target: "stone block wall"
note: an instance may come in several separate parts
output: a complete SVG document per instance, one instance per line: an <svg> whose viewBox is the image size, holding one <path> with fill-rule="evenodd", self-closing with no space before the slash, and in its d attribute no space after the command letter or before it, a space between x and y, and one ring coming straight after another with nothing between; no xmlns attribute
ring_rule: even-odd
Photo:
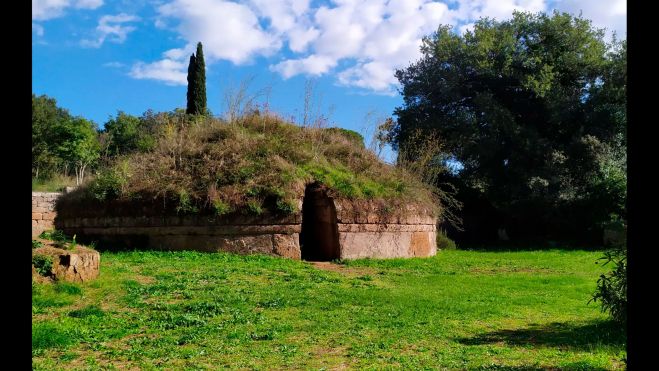
<svg viewBox="0 0 659 371"><path fill-rule="evenodd" d="M64 202L59 206L60 212L55 221L55 227L70 235L76 234L79 241L83 243L97 242L99 247L174 250L192 250L212 252L225 251L245 254L260 253L298 259L302 257L300 234L302 230L302 203L300 200L297 212L287 216L263 215L259 216L227 215L221 217L201 216L154 215L153 209L133 212L140 216L129 216L123 211L107 215L118 210L110 205L103 208L72 209ZM336 222L338 233L338 256L343 259L374 258L427 257L436 255L436 219L432 210L422 205L414 204L392 207L385 203L365 200L347 200L330 198L336 212ZM37 202L33 194L33 236L35 232L35 207L45 207L48 199L48 218L54 217L53 209L56 195L48 194ZM39 225L52 227L52 219L49 225L42 221Z"/></svg>
<svg viewBox="0 0 659 371"><path fill-rule="evenodd" d="M377 258L428 257L436 254L436 219L429 208L425 208L421 205L406 205L405 210L388 210L386 205L362 201L334 200L336 210L339 235L340 255L342 259Z"/></svg>
<svg viewBox="0 0 659 371"><path fill-rule="evenodd" d="M32 192L32 236L33 238L41 234L44 230L53 229L54 227L54 222L56 215L55 208L56 200L60 197L62 193L52 192Z"/></svg>
<svg viewBox="0 0 659 371"><path fill-rule="evenodd" d="M101 246L157 249L162 250L191 250L211 252L225 251L245 254L256 253L275 255L296 259L300 259L299 235L301 228L295 217L279 218L263 217L255 221L253 217L237 217L232 219L203 216L191 216L109 217L58 218L56 222L57 229L61 229L68 235L76 234L82 243L95 241Z"/></svg>

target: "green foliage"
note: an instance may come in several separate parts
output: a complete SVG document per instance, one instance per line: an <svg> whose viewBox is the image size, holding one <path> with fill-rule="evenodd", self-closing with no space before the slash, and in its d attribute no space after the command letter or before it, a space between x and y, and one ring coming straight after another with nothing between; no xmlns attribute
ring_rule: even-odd
<svg viewBox="0 0 659 371"><path fill-rule="evenodd" d="M615 321L625 324L627 320L627 250L626 246L619 246L610 250L606 251L604 256L599 259L605 261L603 265L613 263L613 267L611 271L606 274L601 274L597 282L597 289L591 300L595 302L600 301L602 312L608 312Z"/></svg>
<svg viewBox="0 0 659 371"><path fill-rule="evenodd" d="M37 96L33 93L32 96L32 172L34 177L44 179L48 178L62 165L63 159L59 157L56 152L57 134L55 128L63 122L70 120L71 117L67 110L57 107L56 100L45 95Z"/></svg>
<svg viewBox="0 0 659 371"><path fill-rule="evenodd" d="M68 244L65 245L65 249L70 250L71 250L75 249L77 245L76 240L76 234L74 234L71 240Z"/></svg>
<svg viewBox="0 0 659 371"><path fill-rule="evenodd" d="M190 56L187 77L187 83L188 81L187 90L187 103L186 114L194 114L195 110L196 95L195 72L196 74L195 62L196 58L194 53Z"/></svg>
<svg viewBox="0 0 659 371"><path fill-rule="evenodd" d="M296 212L297 210L297 206L295 202L291 200L287 200L280 198L276 201L276 205L277 211L278 211L284 214L292 214Z"/></svg>
<svg viewBox="0 0 659 371"><path fill-rule="evenodd" d="M104 126L104 132L109 135L105 144L105 148L106 156L113 156L125 154L138 150L139 146L141 120L137 117L119 111L114 119L111 116Z"/></svg>
<svg viewBox="0 0 659 371"><path fill-rule="evenodd" d="M255 199L251 199L246 202L247 211L250 213L254 215L259 215L263 213L262 202L262 201Z"/></svg>
<svg viewBox="0 0 659 371"><path fill-rule="evenodd" d="M43 246L43 243L39 241L35 240L32 240L32 249L39 248Z"/></svg>
<svg viewBox="0 0 659 371"><path fill-rule="evenodd" d="M205 62L203 52L202 43L198 42L196 51L195 68L195 88L196 94L194 104L194 114L206 115L207 113L206 82L205 71Z"/></svg>
<svg viewBox="0 0 659 371"><path fill-rule="evenodd" d="M481 214L477 199L485 199L494 210L493 218L509 232L511 238L561 239L571 236L582 239L612 212L624 215L626 190L626 158L620 156L626 149L626 42L614 40L607 44L602 30L594 28L589 20L563 13L535 14L515 12L511 20L499 21L486 18L477 21L472 30L460 35L447 26L440 26L436 32L422 39L422 59L395 73L402 86L404 104L395 110L397 122L389 126L381 137L387 139L407 157L398 160L412 162L417 160L415 150L426 136L437 135L443 142L441 161L445 164L458 161L464 168L454 174L442 174L437 183L449 181L458 186L462 198L471 193L477 197L460 199L471 204L464 208ZM466 219L477 220L481 215L465 215ZM473 229L467 233L488 235ZM425 135L416 135L419 130Z"/></svg>
<svg viewBox="0 0 659 371"><path fill-rule="evenodd" d="M115 199L122 195L124 188L127 184L131 174L129 162L125 161L117 161L113 166L102 169L94 180L86 188L93 198L100 200L108 200Z"/></svg>
<svg viewBox="0 0 659 371"><path fill-rule="evenodd" d="M197 45L196 54L191 55L189 63L187 79L188 83L187 98L187 106L186 113L194 115L204 115L208 114L207 106L206 91L205 64L202 45L200 41Z"/></svg>
<svg viewBox="0 0 659 371"><path fill-rule="evenodd" d="M198 211L197 207L193 204L189 193L185 190L181 190L178 195L179 197L178 204L175 211L182 213L194 213Z"/></svg>
<svg viewBox="0 0 659 371"><path fill-rule="evenodd" d="M76 176L76 184L80 185L84 179L85 171L89 165L93 164L100 156L100 145L98 139L98 133L94 123L80 117L76 117L69 120L63 121L55 128L58 141L56 148L56 154L65 162L69 164L74 168Z"/></svg>
<svg viewBox="0 0 659 371"><path fill-rule="evenodd" d="M49 240L57 242L64 242L68 241L66 236L62 230L46 230L41 233L39 237L43 239Z"/></svg>
<svg viewBox="0 0 659 371"><path fill-rule="evenodd" d="M32 264L35 268L38 273L43 276L47 276L51 275L53 266L53 262L52 257L44 255L35 255L32 259Z"/></svg>
<svg viewBox="0 0 659 371"><path fill-rule="evenodd" d="M215 211L215 214L219 216L230 213L232 211L231 206L227 203L220 199L217 199L213 201L213 207Z"/></svg>
<svg viewBox="0 0 659 371"><path fill-rule="evenodd" d="M436 235L436 239L437 249L441 251L442 250L454 250L457 248L455 242L449 238L444 230L439 230Z"/></svg>
<svg viewBox="0 0 659 371"><path fill-rule="evenodd" d="M54 246L58 247L63 249L70 250L74 249L77 245L76 241L76 237L75 233L71 239L70 239L65 235L63 231L59 230L48 230L50 231L45 231L41 233L39 237L45 239L49 240L54 241Z"/></svg>

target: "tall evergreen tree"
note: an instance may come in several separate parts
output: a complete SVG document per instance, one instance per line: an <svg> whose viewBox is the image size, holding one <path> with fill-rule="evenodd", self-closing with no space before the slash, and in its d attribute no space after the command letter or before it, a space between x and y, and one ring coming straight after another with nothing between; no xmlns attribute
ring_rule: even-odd
<svg viewBox="0 0 659 371"><path fill-rule="evenodd" d="M197 45L195 62L194 83L194 90L195 96L193 101L194 107L194 113L199 114L207 114L206 84L205 71L205 64L201 41Z"/></svg>
<svg viewBox="0 0 659 371"><path fill-rule="evenodd" d="M195 80L196 66L196 59L194 53L190 57L187 78L188 83L187 92L187 105L186 114L195 114L195 104L194 104L197 95L195 90L196 86Z"/></svg>

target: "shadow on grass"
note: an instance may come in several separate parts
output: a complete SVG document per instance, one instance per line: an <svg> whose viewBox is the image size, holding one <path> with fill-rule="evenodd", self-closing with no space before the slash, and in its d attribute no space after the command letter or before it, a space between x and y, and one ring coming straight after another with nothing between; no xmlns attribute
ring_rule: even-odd
<svg viewBox="0 0 659 371"><path fill-rule="evenodd" d="M512 243L502 244L493 243L486 245L466 245L458 244L458 250L467 250L489 252L514 252L537 251L559 250L568 251L602 251L606 249L602 246L582 245L574 245L555 243L550 244L530 243L510 244Z"/></svg>
<svg viewBox="0 0 659 371"><path fill-rule="evenodd" d="M520 366L494 365L478 367L473 370L482 371L489 370L504 371L539 371L570 370L579 371L583 370L594 371L603 371L607 370L606 368L598 367L592 365L586 362L574 362L574 363L563 365L559 368L560 367L550 367Z"/></svg>
<svg viewBox="0 0 659 371"><path fill-rule="evenodd" d="M624 347L626 343L626 331L624 327L612 321L599 321L587 323L552 323L544 325L532 325L528 328L512 330L500 330L478 335L474 337L457 339L463 345L482 345L502 342L510 345L521 346L539 346L563 348L568 348L587 351L600 346L613 346Z"/></svg>

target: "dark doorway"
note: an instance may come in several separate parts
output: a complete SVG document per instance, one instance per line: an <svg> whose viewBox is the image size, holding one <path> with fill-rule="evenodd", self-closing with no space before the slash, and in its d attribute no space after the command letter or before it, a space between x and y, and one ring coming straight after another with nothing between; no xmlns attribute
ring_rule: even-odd
<svg viewBox="0 0 659 371"><path fill-rule="evenodd" d="M328 261L340 258L339 250L338 231L336 213L332 200L328 197L326 188L317 182L311 184L306 187L302 210L302 228L300 236L301 255L303 260L318 261Z"/></svg>

